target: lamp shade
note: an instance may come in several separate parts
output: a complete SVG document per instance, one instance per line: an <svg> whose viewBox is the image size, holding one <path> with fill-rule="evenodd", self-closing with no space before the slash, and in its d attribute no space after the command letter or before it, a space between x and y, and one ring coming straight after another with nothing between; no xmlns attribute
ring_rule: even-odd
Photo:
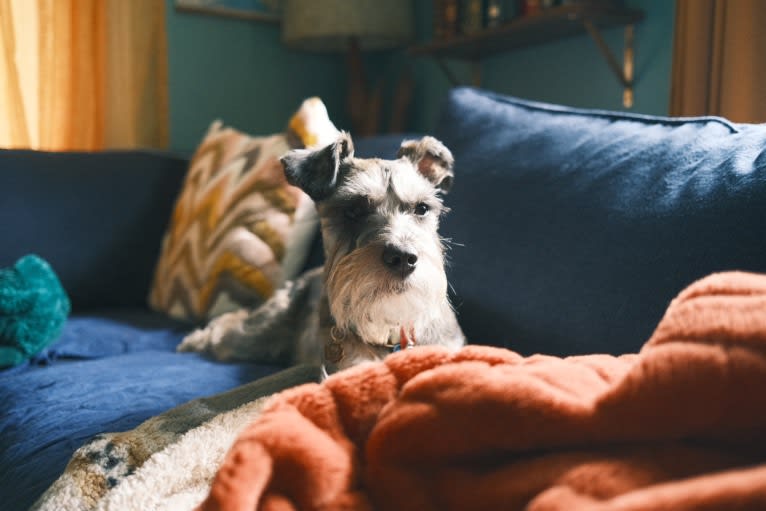
<svg viewBox="0 0 766 511"><path fill-rule="evenodd" d="M361 50L379 50L395 47L411 40L413 36L413 8L411 0L286 0L283 12L283 41L289 47L306 51L323 52L347 51L351 41L355 40Z"/></svg>

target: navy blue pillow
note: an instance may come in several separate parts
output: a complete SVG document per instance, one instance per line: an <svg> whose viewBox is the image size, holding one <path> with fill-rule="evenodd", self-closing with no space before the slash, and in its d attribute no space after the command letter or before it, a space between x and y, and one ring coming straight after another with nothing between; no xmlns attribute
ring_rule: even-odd
<svg viewBox="0 0 766 511"><path fill-rule="evenodd" d="M132 151L115 151L96 153L63 153L0 150L0 267L8 266L25 254L34 253L48 261L58 275L76 310L113 306L144 306L163 235L188 164L187 160L163 153Z"/></svg>
<svg viewBox="0 0 766 511"><path fill-rule="evenodd" d="M525 354L538 352L562 355L602 352L617 354L637 351L652 333L671 299L688 284L710 273L727 270L766 272L766 125L738 125L719 118L676 119L575 109L521 100L468 88L457 88L449 94L436 134L456 155L456 182L446 202L454 209L444 220L442 232L454 242L449 273L459 318L470 342L505 346Z"/></svg>

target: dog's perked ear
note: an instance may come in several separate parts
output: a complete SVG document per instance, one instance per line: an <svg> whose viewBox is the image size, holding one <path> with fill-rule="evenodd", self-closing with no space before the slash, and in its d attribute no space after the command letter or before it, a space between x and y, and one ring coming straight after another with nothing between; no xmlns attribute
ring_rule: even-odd
<svg viewBox="0 0 766 511"><path fill-rule="evenodd" d="M336 141L321 149L313 151L304 149L292 150L280 158L287 181L291 184L300 188L315 201L321 201L332 193L340 180L341 164L344 160L353 156L354 152L353 143L349 134L345 132L341 132Z"/></svg>
<svg viewBox="0 0 766 511"><path fill-rule="evenodd" d="M438 139L427 136L419 140L407 140L403 141L397 154L399 158L403 157L409 160L415 165L419 172L441 190L446 193L452 186L454 175L453 169L454 159L450 151Z"/></svg>

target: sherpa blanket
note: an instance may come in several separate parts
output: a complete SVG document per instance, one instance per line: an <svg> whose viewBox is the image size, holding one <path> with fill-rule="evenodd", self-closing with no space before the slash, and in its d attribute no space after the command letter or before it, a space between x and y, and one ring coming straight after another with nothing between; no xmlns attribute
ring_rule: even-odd
<svg viewBox="0 0 766 511"><path fill-rule="evenodd" d="M766 510L766 276L730 273L711 276L689 287L675 299L650 340L638 354L619 357L596 355L560 359L548 356L522 357L510 351L472 345L456 353L437 348L422 348L394 354L381 363L362 366L337 374L321 384L308 384L279 394L238 438L219 471L201 510L446 510L493 509L560 510Z"/></svg>
<svg viewBox="0 0 766 511"><path fill-rule="evenodd" d="M148 420L131 431L100 434L76 451L64 472L33 506L31 511L72 511L113 510L118 511L189 510L199 503L209 491L211 482L225 454L241 430L253 421L271 395L288 388L320 379L320 367L297 366L218 395L195 400Z"/></svg>

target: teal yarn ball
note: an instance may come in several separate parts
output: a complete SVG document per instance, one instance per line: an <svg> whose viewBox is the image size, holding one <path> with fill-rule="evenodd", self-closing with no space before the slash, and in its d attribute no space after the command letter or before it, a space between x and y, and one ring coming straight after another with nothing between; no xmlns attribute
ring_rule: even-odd
<svg viewBox="0 0 766 511"><path fill-rule="evenodd" d="M70 301L57 276L48 263L36 255L27 255L18 260L12 267L0 269L0 368L18 365L39 352L58 338L70 311Z"/></svg>

